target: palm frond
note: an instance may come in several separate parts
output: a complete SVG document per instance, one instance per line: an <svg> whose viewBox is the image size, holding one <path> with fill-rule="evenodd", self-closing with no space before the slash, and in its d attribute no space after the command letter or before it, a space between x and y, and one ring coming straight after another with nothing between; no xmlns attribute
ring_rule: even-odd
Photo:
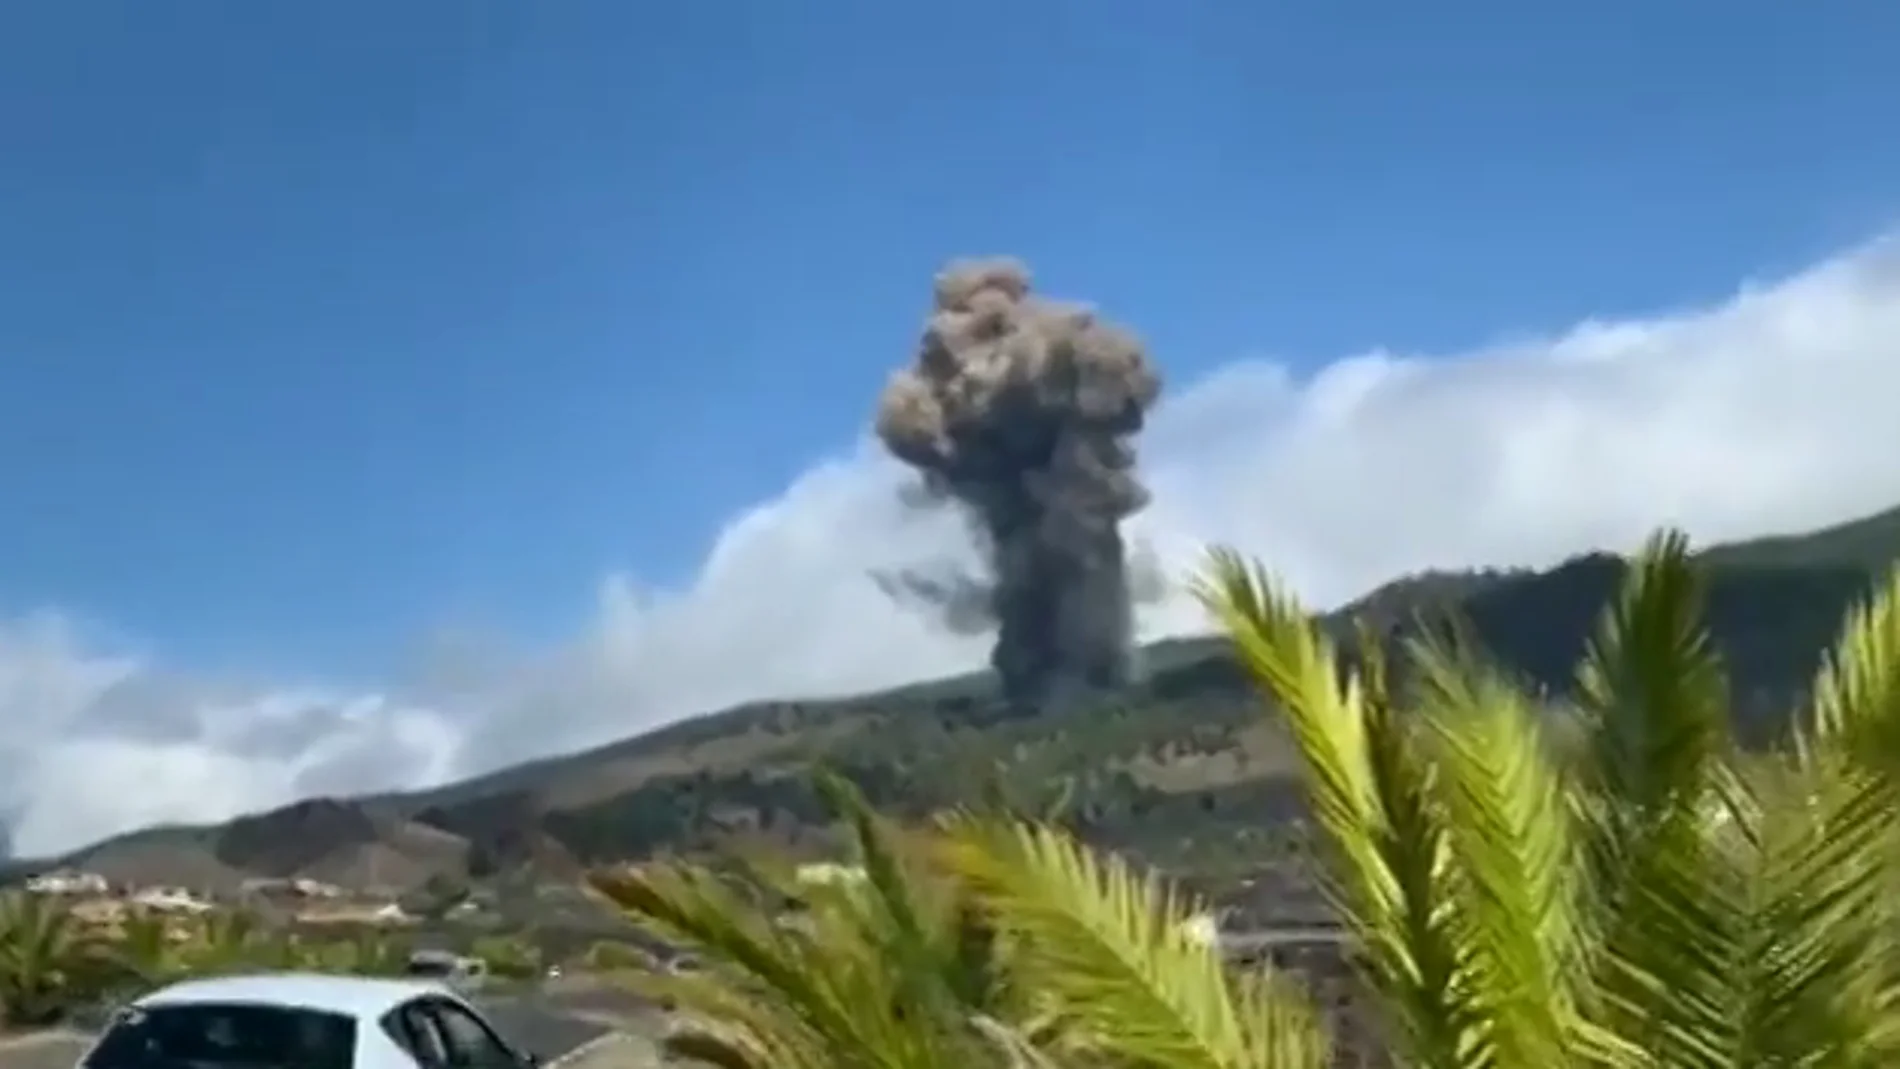
<svg viewBox="0 0 1900 1069"><path fill-rule="evenodd" d="M1635 828L1655 821L1694 816L1706 800L1713 769L1730 748L1727 674L1702 622L1704 583L1689 555L1686 537L1675 531L1654 535L1634 562L1621 592L1602 618L1578 671L1578 689L1593 751L1585 769L1591 785Z"/></svg>
<svg viewBox="0 0 1900 1069"><path fill-rule="evenodd" d="M731 1069L825 1069L834 1064L828 1042L784 1002L745 985L735 985L716 975L687 975L634 971L615 977L622 987L659 1005L670 1007L673 1019L663 1038L663 1047L673 1054Z"/></svg>
<svg viewBox="0 0 1900 1069"><path fill-rule="evenodd" d="M907 868L895 832L873 810L853 784L832 772L820 769L813 778L820 797L849 830L868 894L856 897L846 912L866 941L894 959L894 974L909 988L904 997L916 1001L937 999L945 993L943 982L949 978L946 959L924 919L928 904L920 900L927 882Z"/></svg>
<svg viewBox="0 0 1900 1069"><path fill-rule="evenodd" d="M1008 1069L1062 1069L1060 1064L1033 1036L990 1017L980 1015L972 1019L972 1025L976 1032L990 1043L992 1047L1004 1056Z"/></svg>
<svg viewBox="0 0 1900 1069"><path fill-rule="evenodd" d="M1858 762L1881 770L1886 777L1900 781L1900 569L1899 565L1886 575L1871 597L1856 603L1848 612L1836 641L1825 656L1813 685L1809 720L1798 732L1795 741L1798 752L1826 745L1847 751Z"/></svg>
<svg viewBox="0 0 1900 1069"><path fill-rule="evenodd" d="M1468 951L1470 999L1489 1022L1486 1042L1502 1065L1561 1066L1578 1048L1578 986L1581 979L1583 937L1578 896L1578 851L1562 777L1546 751L1546 739L1528 696L1466 653L1440 641L1420 641L1409 647L1418 675L1418 716L1432 736L1438 798L1445 804L1447 841L1455 861L1452 883L1461 903L1455 913Z"/></svg>
<svg viewBox="0 0 1900 1069"><path fill-rule="evenodd" d="M1462 950L1455 937L1457 903L1451 897L1443 813L1432 792L1433 770L1420 749L1416 731L1395 709L1386 676L1383 647L1375 636L1361 636L1362 674L1345 673L1330 640L1314 625L1303 608L1262 570L1229 551L1216 550L1193 588L1232 641L1240 659L1285 723L1301 754L1308 803L1325 838L1328 882L1342 919L1358 938L1367 979L1379 997L1407 1056L1423 1067L1482 1065L1488 1055L1477 1043Z"/></svg>
<svg viewBox="0 0 1900 1069"><path fill-rule="evenodd" d="M1726 1065L1736 1010L1721 979L1734 965L1745 908L1745 879L1724 853L1713 849L1707 834L1712 807L1722 803L1732 758L1726 673L1702 623L1703 583L1681 534L1666 531L1650 539L1597 628L1578 671L1579 706L1586 738L1573 805L1582 829L1593 943L1594 1017L1613 1036L1665 1066Z"/></svg>
<svg viewBox="0 0 1900 1069"><path fill-rule="evenodd" d="M1223 628L1244 666L1279 710L1304 760L1309 798L1317 821L1328 832L1345 870L1339 874L1356 906L1387 915L1396 909L1396 889L1376 858L1371 833L1379 822L1369 760L1365 719L1356 694L1340 688L1339 668L1331 643L1309 625L1304 608L1261 570L1230 551L1216 550L1192 590Z"/></svg>
<svg viewBox="0 0 1900 1069"><path fill-rule="evenodd" d="M1075 1025L1080 1043L1156 1069L1274 1068L1324 1065L1323 1033L1310 1006L1290 991L1258 985L1246 989L1252 1001L1237 1001L1216 947L1194 937L1185 924L1197 911L1152 878L1140 877L1122 858L1096 855L1066 834L1049 826L971 819L948 824L944 851L950 868L973 885L992 910L996 925L1019 942L1021 953L1012 963L1026 986L1048 994Z"/></svg>
<svg viewBox="0 0 1900 1069"><path fill-rule="evenodd" d="M1893 1064L1900 1053L1892 1020L1896 1004L1894 946L1884 845L1891 835L1892 805L1884 784L1857 769L1837 767L1817 776L1813 767L1787 761L1761 770L1749 785L1753 804L1732 819L1747 826L1728 840L1745 853L1749 888L1748 931L1731 976L1738 1008L1736 1064L1876 1067Z"/></svg>
<svg viewBox="0 0 1900 1069"><path fill-rule="evenodd" d="M1859 875L1890 888L1900 872L1900 823L1890 819L1900 808L1900 565L1896 565L1846 614L1839 635L1817 671L1806 719L1796 724L1790 749L1797 779L1809 802L1799 812L1821 826L1796 833L1816 846L1838 834L1852 841L1860 824L1851 817L1821 818L1830 800L1854 813L1869 812L1888 815L1872 832L1879 840L1860 853L1849 847L1840 848L1833 880L1854 883L1844 869L1859 867ZM1857 948L1860 958L1881 957L1880 964L1855 967L1862 974L1850 997L1864 1028L1874 1030L1863 1041L1869 1051L1893 1051L1900 1025L1900 903L1890 894L1876 895L1857 918L1841 922L1828 939Z"/></svg>
<svg viewBox="0 0 1900 1069"><path fill-rule="evenodd" d="M837 1042L857 1040L858 1023L826 973L811 962L812 943L779 927L711 873L682 864L664 863L595 873L589 878L593 889L623 911L632 922L664 940L689 947L707 961L732 970L747 984L758 986L785 1005L817 1033Z"/></svg>
<svg viewBox="0 0 1900 1069"><path fill-rule="evenodd" d="M669 1030L661 1039L661 1050L668 1059L708 1066L718 1069L800 1069L810 1064L782 1050L774 1049L730 1027L695 1021L691 1026Z"/></svg>
<svg viewBox="0 0 1900 1069"><path fill-rule="evenodd" d="M922 987L903 960L887 955L863 913L869 897L841 887L812 901L795 923L775 915L771 903L741 893L710 872L677 862L595 874L594 890L620 907L630 920L667 942L686 946L703 959L709 981L728 986L735 997L767 1000L798 1023L799 1031L762 1032L759 1021L734 1016L729 1007L707 1017L713 1024L751 1033L754 1040L798 1050L801 1036L813 1037L830 1065L871 1069L968 1069L968 1050L975 1040L962 1020L947 1020L932 1002L917 1003L910 997Z"/></svg>

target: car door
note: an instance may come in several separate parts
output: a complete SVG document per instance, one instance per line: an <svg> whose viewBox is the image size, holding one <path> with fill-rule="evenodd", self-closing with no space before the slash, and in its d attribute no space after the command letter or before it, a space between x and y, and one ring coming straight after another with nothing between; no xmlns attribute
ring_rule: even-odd
<svg viewBox="0 0 1900 1069"><path fill-rule="evenodd" d="M431 998L424 1002L425 1010L436 1025L448 1057L448 1069L522 1069L534 1063L501 1038L489 1024L465 1005L446 998Z"/></svg>

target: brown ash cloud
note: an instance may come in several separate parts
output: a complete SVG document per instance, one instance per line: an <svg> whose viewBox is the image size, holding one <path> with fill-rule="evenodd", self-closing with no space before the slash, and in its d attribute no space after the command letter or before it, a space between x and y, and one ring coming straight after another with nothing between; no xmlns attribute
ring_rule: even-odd
<svg viewBox="0 0 1900 1069"><path fill-rule="evenodd" d="M1134 602L1152 577L1132 573L1121 524L1148 504L1148 494L1138 475L1134 442L1162 387L1138 338L1083 306L1052 301L1033 294L1029 270L1012 259L955 261L936 277L933 304L912 366L895 374L883 396L875 426L888 451L919 473L921 501L954 504L968 520L985 568L983 575L914 569L876 577L886 591L904 602L930 608L946 626L963 633L996 632L991 661L1011 702L1028 707L1126 683L1132 672Z"/></svg>

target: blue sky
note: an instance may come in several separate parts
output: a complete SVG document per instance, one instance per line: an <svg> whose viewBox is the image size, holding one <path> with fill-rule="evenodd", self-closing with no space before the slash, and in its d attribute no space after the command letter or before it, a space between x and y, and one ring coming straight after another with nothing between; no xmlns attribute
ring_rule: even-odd
<svg viewBox="0 0 1900 1069"><path fill-rule="evenodd" d="M537 641L575 627L602 573L621 568L659 585L687 582L725 522L859 436L882 380L907 355L933 270L949 255L1000 250L1024 256L1054 292L1094 299L1142 330L1174 383L1259 352L1308 366L1379 346L1447 354L1497 339L1724 296L1745 276L1794 270L1888 225L1900 190L1898 6L1867 2L1485 3L834 2L272 3L69 2L9 6L0 25L0 607L73 611L177 662L209 669L372 677L429 628L473 622Z"/></svg>

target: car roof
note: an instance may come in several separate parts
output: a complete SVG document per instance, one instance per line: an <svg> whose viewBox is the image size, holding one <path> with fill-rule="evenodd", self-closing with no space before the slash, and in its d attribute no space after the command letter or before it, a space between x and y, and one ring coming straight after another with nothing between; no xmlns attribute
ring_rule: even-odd
<svg viewBox="0 0 1900 1069"><path fill-rule="evenodd" d="M410 1000L425 995L454 997L443 985L426 981L373 978L313 973L285 972L189 980L176 983L145 995L132 1004L139 1008L201 1004L257 1004L285 1006L336 1013L360 1019L374 1019Z"/></svg>

